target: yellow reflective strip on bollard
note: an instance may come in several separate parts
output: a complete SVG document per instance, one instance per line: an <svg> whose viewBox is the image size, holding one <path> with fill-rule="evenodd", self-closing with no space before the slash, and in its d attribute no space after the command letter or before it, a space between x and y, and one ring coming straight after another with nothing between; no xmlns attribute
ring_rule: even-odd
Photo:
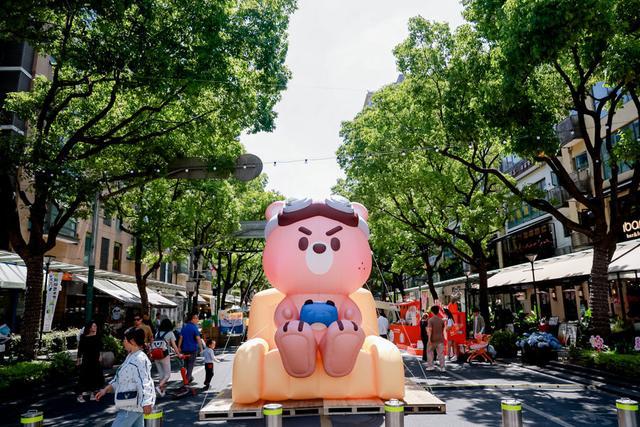
<svg viewBox="0 0 640 427"><path fill-rule="evenodd" d="M385 408L385 412L404 412L404 407L402 406L386 406L385 404L384 410Z"/></svg>
<svg viewBox="0 0 640 427"><path fill-rule="evenodd" d="M162 411L154 413L144 415L144 419L158 419L163 417L163 413Z"/></svg>
<svg viewBox="0 0 640 427"><path fill-rule="evenodd" d="M21 424L33 423L36 422L43 421L44 418L43 415L38 415L40 416L25 418L21 418Z"/></svg>
<svg viewBox="0 0 640 427"><path fill-rule="evenodd" d="M279 415L283 413L283 409L281 408L277 409L263 409L263 414L266 415Z"/></svg>
<svg viewBox="0 0 640 427"><path fill-rule="evenodd" d="M639 407L638 404L627 404L616 402L616 407L619 409L633 411L638 411Z"/></svg>
<svg viewBox="0 0 640 427"><path fill-rule="evenodd" d="M511 411L520 411L522 410L522 406L520 405L515 405L501 404L501 408L502 410Z"/></svg>

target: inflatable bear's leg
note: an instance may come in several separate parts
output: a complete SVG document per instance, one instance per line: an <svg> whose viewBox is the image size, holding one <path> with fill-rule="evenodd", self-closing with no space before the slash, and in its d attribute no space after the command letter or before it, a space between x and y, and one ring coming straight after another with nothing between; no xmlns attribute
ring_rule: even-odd
<svg viewBox="0 0 640 427"><path fill-rule="evenodd" d="M365 339L365 335L362 329L354 322L347 320L337 320L330 325L320 344L320 349L325 370L327 374L333 377L341 377L349 374L352 370L355 364L357 357Z"/></svg>
<svg viewBox="0 0 640 427"><path fill-rule="evenodd" d="M286 322L280 329L276 330L275 339L284 367L288 374L294 377L304 378L309 376L315 371L316 357L316 343L314 334L309 324L296 320Z"/></svg>

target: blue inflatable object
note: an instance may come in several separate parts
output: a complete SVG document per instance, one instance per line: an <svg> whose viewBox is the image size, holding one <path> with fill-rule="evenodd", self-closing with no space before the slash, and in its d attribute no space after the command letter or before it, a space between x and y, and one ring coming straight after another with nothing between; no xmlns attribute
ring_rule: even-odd
<svg viewBox="0 0 640 427"><path fill-rule="evenodd" d="M309 324L317 323L321 323L328 327L332 323L338 320L338 311L333 303L321 302L306 302L303 306L300 313L300 320Z"/></svg>

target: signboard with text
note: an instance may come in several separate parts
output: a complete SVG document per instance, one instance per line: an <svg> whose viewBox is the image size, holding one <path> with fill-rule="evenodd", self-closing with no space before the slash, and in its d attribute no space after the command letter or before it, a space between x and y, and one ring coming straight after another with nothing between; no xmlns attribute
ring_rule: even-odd
<svg viewBox="0 0 640 427"><path fill-rule="evenodd" d="M47 332L51 331L52 323L59 293L61 289L61 283L63 276L63 272L50 272L48 276L46 288L46 292L45 311L42 332Z"/></svg>

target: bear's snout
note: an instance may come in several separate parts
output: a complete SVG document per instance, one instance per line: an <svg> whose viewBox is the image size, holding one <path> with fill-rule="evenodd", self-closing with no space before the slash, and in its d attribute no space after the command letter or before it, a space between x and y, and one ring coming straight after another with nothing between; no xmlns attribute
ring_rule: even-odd
<svg viewBox="0 0 640 427"><path fill-rule="evenodd" d="M323 244L321 243L317 243L313 245L313 251L316 253L321 254L325 252L326 248L327 247Z"/></svg>

